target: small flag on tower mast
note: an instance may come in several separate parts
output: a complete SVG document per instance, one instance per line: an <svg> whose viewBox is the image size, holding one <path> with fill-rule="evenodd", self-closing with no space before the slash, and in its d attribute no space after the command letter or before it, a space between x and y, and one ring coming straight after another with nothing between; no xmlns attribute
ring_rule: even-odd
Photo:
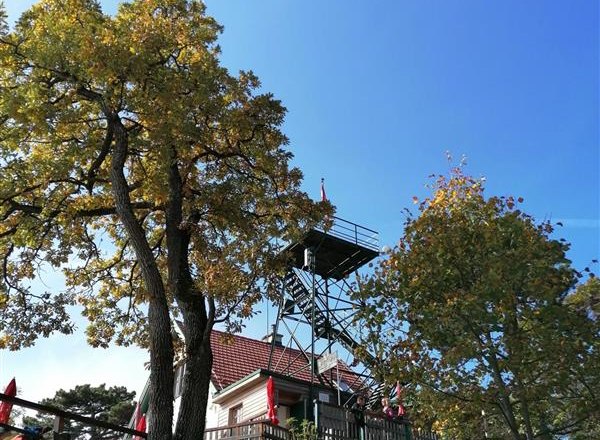
<svg viewBox="0 0 600 440"><path fill-rule="evenodd" d="M321 196L321 201L327 201L327 198L324 185L324 178L321 178L321 190L320 188Z"/></svg>

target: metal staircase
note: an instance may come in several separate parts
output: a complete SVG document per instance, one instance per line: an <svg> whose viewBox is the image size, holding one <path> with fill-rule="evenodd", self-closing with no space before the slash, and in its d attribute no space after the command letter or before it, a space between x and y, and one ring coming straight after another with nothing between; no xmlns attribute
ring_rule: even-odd
<svg viewBox="0 0 600 440"><path fill-rule="evenodd" d="M353 353L359 344L349 330L337 318L333 313L329 318L326 312L316 303L314 319L315 335L319 338L330 340L334 340L340 343L348 352ZM297 269L291 268L286 275L284 279L285 289L289 294L292 301L290 304L298 307L302 315L309 324L312 319L311 292L310 292L311 286L307 286L304 278L297 271ZM373 359L371 355L367 354L369 361ZM291 309L283 312L291 313ZM319 292L322 298L324 292Z"/></svg>
<svg viewBox="0 0 600 440"><path fill-rule="evenodd" d="M350 387L357 393L372 392L377 386L369 371L356 357L356 350L359 345L355 319L361 304L353 302L349 294L348 276L379 255L377 232L339 218L328 219L327 226L318 227L309 231L299 240L287 246L283 251L288 256L289 268L282 280L282 298L279 307L276 329L282 324L290 335L289 348L300 349L308 361L306 368L313 368L314 379L322 384L331 383L331 377L318 373L314 359L336 352L344 354L353 361L345 363L355 368L356 376L360 378ZM273 366L285 371L281 364L285 362L284 358L274 359L273 348L269 368ZM367 353L362 361L374 361L373 357ZM307 249L311 257L310 263L307 260Z"/></svg>

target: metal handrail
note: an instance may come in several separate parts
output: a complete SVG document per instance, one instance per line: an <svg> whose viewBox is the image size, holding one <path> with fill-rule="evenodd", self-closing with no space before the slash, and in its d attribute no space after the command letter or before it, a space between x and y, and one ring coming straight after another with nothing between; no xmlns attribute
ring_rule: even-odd
<svg viewBox="0 0 600 440"><path fill-rule="evenodd" d="M321 224L317 226L317 229L332 236L340 238L368 248L377 251L378 249L378 240L379 242L378 232L339 217L333 216L324 220Z"/></svg>
<svg viewBox="0 0 600 440"><path fill-rule="evenodd" d="M255 421L245 422L237 424L220 427L206 429L204 433L204 440L228 439L233 440L241 439L248 440L252 439L259 440L269 439L274 440L288 440L290 437L289 429L274 425L267 419Z"/></svg>
<svg viewBox="0 0 600 440"><path fill-rule="evenodd" d="M363 437L373 440L407 440L411 439L428 440L441 440L436 432L420 431L414 428L407 418L389 420L382 413L364 410L365 419ZM359 438L361 429L357 424L350 408L342 407L323 402L315 401L315 411L317 427L323 440L334 440L352 438Z"/></svg>
<svg viewBox="0 0 600 440"><path fill-rule="evenodd" d="M147 433L124 427L107 422L95 419L66 411L50 406L37 403L0 393L0 401L5 401L21 407L35 410L41 412L52 414L59 418L77 421L88 425L100 427L125 434L129 434L143 438L147 438Z"/></svg>

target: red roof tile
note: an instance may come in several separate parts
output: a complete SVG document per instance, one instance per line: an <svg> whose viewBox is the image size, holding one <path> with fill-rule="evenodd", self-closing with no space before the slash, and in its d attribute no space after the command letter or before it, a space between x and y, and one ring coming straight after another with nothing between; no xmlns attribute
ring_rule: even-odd
<svg viewBox="0 0 600 440"><path fill-rule="evenodd" d="M225 333L213 330L211 337L211 342L213 354L213 361L212 382L219 391L247 376L259 369L268 369L269 360L271 349L271 343L257 340L238 335L232 335L232 340L224 342ZM307 361L300 350L279 346L275 346L272 371L299 380L310 382L310 368L303 368L307 365ZM340 377L353 388L358 388L362 383L359 376L340 360L339 365Z"/></svg>

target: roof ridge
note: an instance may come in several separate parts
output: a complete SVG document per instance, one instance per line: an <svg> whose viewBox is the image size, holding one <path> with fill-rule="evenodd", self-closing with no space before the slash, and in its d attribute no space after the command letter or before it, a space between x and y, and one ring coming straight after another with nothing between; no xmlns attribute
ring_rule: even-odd
<svg viewBox="0 0 600 440"><path fill-rule="evenodd" d="M220 330L212 329L212 332L224 335L229 335L237 339L243 339L249 341L271 347L272 343L256 339L246 336L240 334L230 333ZM285 351L289 351L296 354L303 354L303 351L297 348L281 345L274 345L277 349L277 347ZM350 366L344 361L339 357L338 360L348 371L356 374ZM321 359L322 355L315 354L315 359Z"/></svg>
<svg viewBox="0 0 600 440"><path fill-rule="evenodd" d="M271 343L246 336L240 334L232 333L231 333L224 331L213 329L212 332L220 334L229 335L235 338L240 338L259 343L264 344L271 345Z"/></svg>

